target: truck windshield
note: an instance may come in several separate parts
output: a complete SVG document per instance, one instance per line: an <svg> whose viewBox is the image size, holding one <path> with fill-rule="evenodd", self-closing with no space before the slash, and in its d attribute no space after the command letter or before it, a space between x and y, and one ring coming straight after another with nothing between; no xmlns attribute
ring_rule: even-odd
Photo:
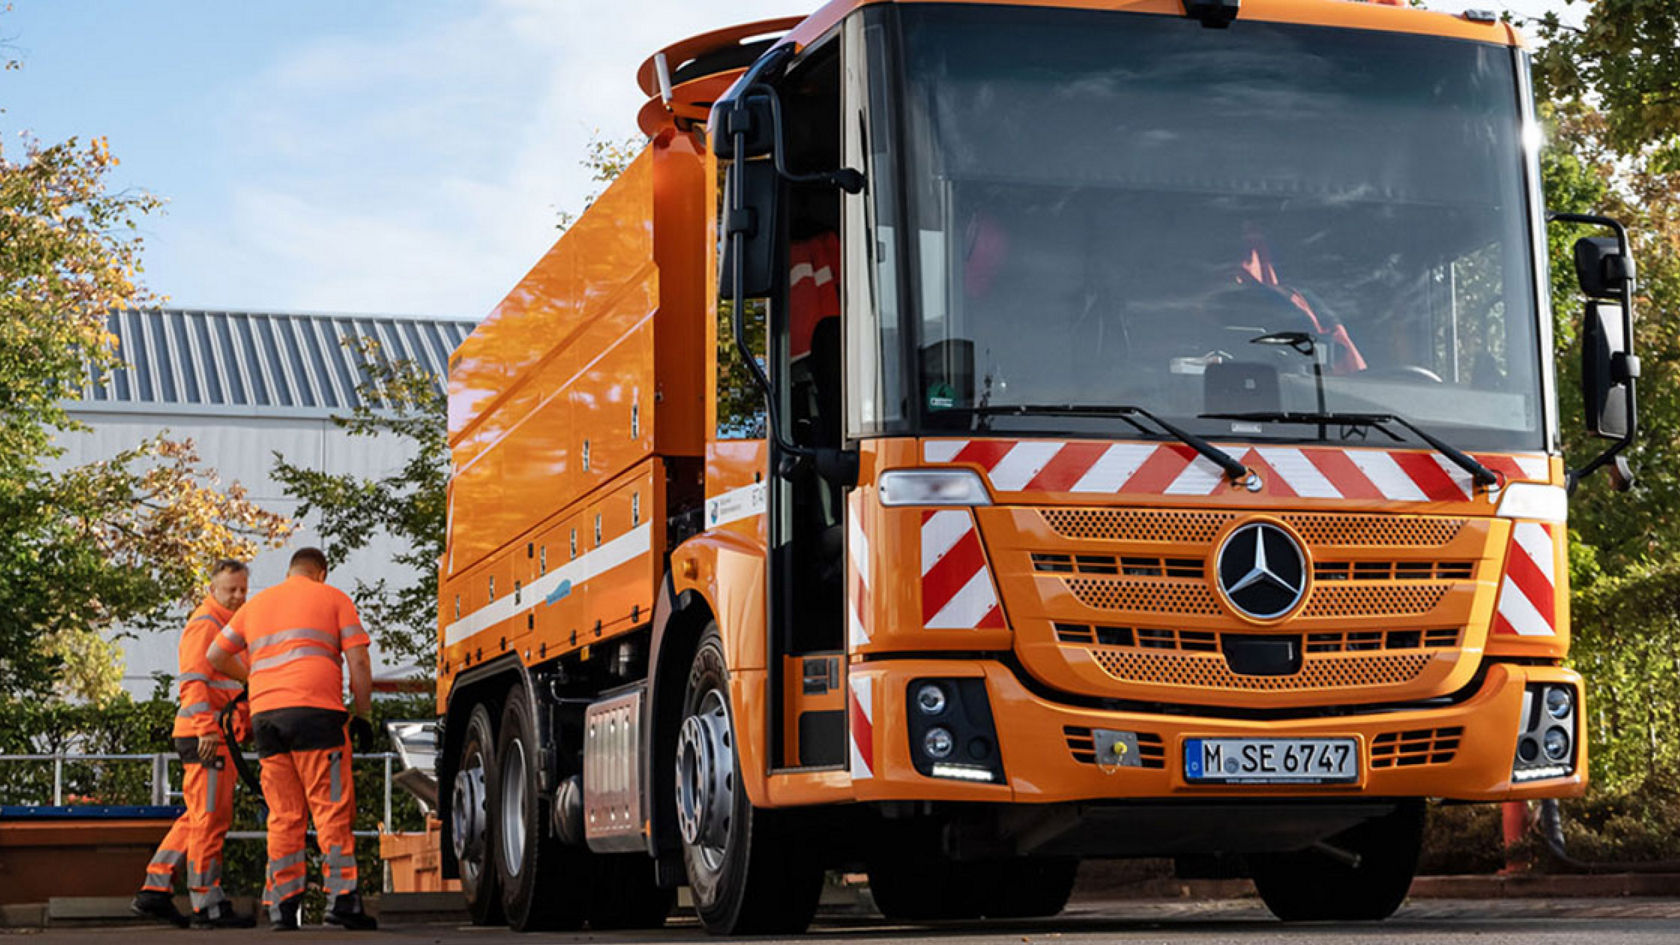
<svg viewBox="0 0 1680 945"><path fill-rule="evenodd" d="M1313 440L1367 435L1363 428L1204 416L1270 412L1397 413L1464 448L1542 448L1541 371L1515 57L1503 47L1426 36L1244 21L1219 31L1176 17L940 4L901 6L906 245L917 283L908 294L921 425L927 431L1134 435L1110 418L995 409L1023 405L1138 405L1202 435L1228 439Z"/></svg>

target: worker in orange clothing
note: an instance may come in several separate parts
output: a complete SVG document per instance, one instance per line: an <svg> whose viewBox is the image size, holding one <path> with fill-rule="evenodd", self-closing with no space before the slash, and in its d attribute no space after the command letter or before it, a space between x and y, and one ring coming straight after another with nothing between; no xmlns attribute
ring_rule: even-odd
<svg viewBox="0 0 1680 945"><path fill-rule="evenodd" d="M348 595L326 584L327 561L320 549L304 548L292 555L287 580L252 597L208 647L207 658L218 670L244 678L246 672L237 655L249 651L248 683L253 732L261 766L261 785L269 813L267 825L268 865L264 901L275 929L297 929L305 879L306 818L313 820L323 859L323 881L329 900L325 921L352 930L377 928L377 922L362 910L352 832L355 803L348 728L364 751L372 744L369 638ZM343 704L344 663L348 668L356 715L349 718Z"/></svg>
<svg viewBox="0 0 1680 945"><path fill-rule="evenodd" d="M237 914L221 889L223 839L232 822L234 777L230 765L230 751L219 730L217 720L220 710L241 693L242 683L211 668L205 657L208 646L245 602L248 590L248 568L240 561L224 558L213 567L208 597L192 612L180 635L178 649L179 708L173 727L173 741L184 765L183 794L187 809L175 822L148 866L143 887L130 906L136 914L163 919L184 928L190 921L176 909L172 897L176 873L185 870L193 909L192 924L211 928L248 928L254 926L254 917ZM249 731L248 713L238 711L235 730Z"/></svg>

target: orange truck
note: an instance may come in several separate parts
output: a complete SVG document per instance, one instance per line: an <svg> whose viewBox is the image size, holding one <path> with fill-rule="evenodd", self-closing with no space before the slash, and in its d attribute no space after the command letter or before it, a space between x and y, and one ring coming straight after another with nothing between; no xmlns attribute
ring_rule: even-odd
<svg viewBox="0 0 1680 945"><path fill-rule="evenodd" d="M826 869L865 869L881 912L903 920L1052 915L1065 905L1081 858L1175 857L1184 872L1248 875L1282 919L1380 919L1395 910L1412 880L1428 799L1494 803L1580 795L1587 781L1584 690L1568 656L1566 496L1601 467L1622 487L1634 432L1633 271L1626 232L1608 218L1562 217L1601 232L1574 245L1583 296L1581 396L1604 452L1571 470L1562 454L1536 120L1521 38L1496 17L1333 0L1050 0L960 3L835 0L809 17L724 29L668 46L640 68L646 148L466 340L449 362L449 533L439 581L439 775L444 875L459 878L476 921L524 928L657 926L685 884L707 929L724 934L801 931L810 922Z"/></svg>

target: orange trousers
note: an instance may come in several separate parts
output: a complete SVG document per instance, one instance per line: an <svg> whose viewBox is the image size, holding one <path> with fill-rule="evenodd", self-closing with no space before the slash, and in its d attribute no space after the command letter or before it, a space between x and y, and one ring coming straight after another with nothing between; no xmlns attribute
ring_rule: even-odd
<svg viewBox="0 0 1680 945"><path fill-rule="evenodd" d="M268 809L267 834L268 863L264 902L277 917L280 903L304 892L306 872L305 848L308 819L313 821L323 858L323 879L329 910L339 897L356 892L358 879L352 831L355 803L350 746L341 729L341 743L337 748L296 750L276 753L262 757L261 785Z"/></svg>
<svg viewBox="0 0 1680 945"><path fill-rule="evenodd" d="M183 796L187 809L174 823L147 867L143 890L173 894L176 872L185 871L193 910L206 909L225 899L221 886L222 856L225 836L232 822L234 782L236 778L227 747L223 745L214 763L207 765L200 762L196 754L197 738L177 738L176 747L184 763Z"/></svg>

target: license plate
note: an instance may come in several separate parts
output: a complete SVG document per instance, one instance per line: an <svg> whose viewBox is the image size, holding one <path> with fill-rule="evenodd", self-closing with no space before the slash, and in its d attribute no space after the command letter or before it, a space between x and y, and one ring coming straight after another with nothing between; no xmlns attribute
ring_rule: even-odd
<svg viewBox="0 0 1680 945"><path fill-rule="evenodd" d="M1192 783L1332 783L1357 781L1359 774L1359 759L1356 740L1352 738L1189 738L1184 743L1184 769L1186 780Z"/></svg>

